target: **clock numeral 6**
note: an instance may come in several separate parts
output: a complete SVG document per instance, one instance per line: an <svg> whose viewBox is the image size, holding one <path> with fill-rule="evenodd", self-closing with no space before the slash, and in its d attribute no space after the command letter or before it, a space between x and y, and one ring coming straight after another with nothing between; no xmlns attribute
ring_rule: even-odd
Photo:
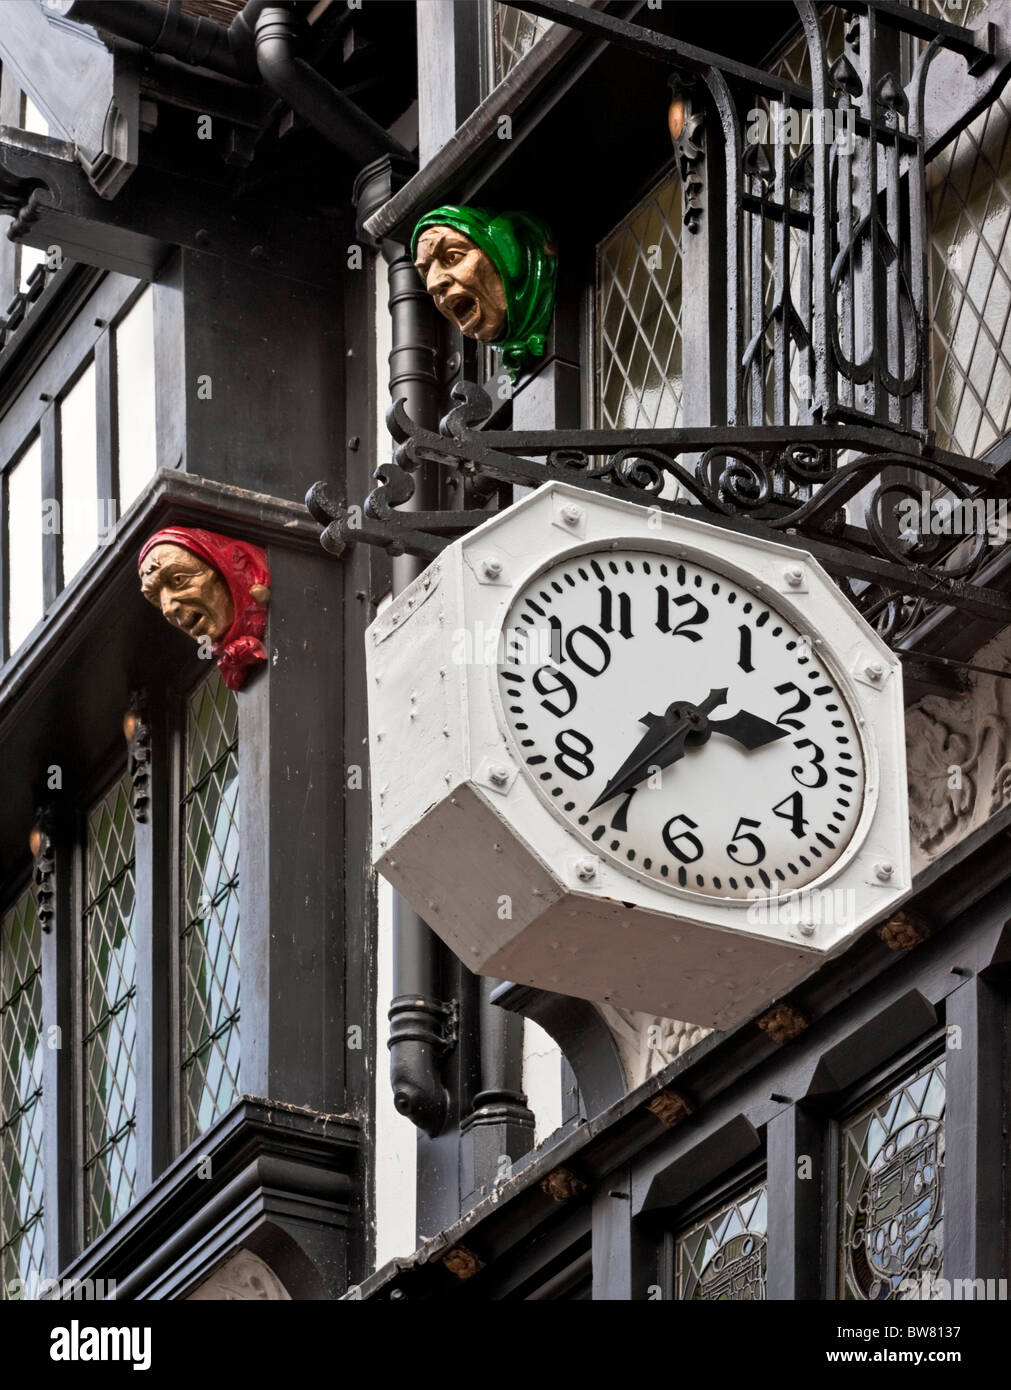
<svg viewBox="0 0 1011 1390"><path fill-rule="evenodd" d="M760 838L751 831L759 829L762 822L742 817L738 821L733 837L726 847L727 854L734 862L743 867L751 867L762 863L766 855L766 849ZM746 840L753 847L755 858L742 858L740 854L739 843ZM751 827L751 830L745 830L744 827Z"/></svg>
<svg viewBox="0 0 1011 1390"><path fill-rule="evenodd" d="M593 745L590 739L578 730L568 729L559 732L556 738L556 747L559 751L555 756L554 761L559 770L575 780L583 780L592 775L595 769L589 755L593 750Z"/></svg>
<svg viewBox="0 0 1011 1390"><path fill-rule="evenodd" d="M671 818L663 827L662 838L669 852L685 864L696 862L705 853L700 839L689 832L698 828L697 823L686 815L680 814ZM680 822L689 827L673 835L672 829Z"/></svg>
<svg viewBox="0 0 1011 1390"><path fill-rule="evenodd" d="M549 666L544 666L533 672L532 683L537 693L544 696L563 694L569 703L563 708L546 698L541 701L542 706L555 716L561 718L571 713L577 702L577 691L572 681L562 673Z"/></svg>

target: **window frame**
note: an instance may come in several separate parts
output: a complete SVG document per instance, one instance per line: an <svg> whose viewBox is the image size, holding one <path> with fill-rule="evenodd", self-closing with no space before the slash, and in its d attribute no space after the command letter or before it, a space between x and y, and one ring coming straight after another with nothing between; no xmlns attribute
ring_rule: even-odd
<svg viewBox="0 0 1011 1390"><path fill-rule="evenodd" d="M172 1082L170 1087L171 1143L172 1156L177 1157L199 1141L204 1131L200 1131L186 1141L186 1104L183 1081L184 1049L186 1045L184 1016L185 998L185 965L183 957L183 935L186 924L185 854L186 850L185 822L186 770L189 700L196 691L214 672L205 669L195 681L189 672L167 691L166 707L169 720L168 777L171 832L166 846L168 871L171 883L169 931L172 960L170 994L171 1017L169 1027ZM240 820L239 827L239 877L235 888L239 913L239 934L242 927L242 845ZM242 738L241 711L236 700L236 777L242 778L238 752ZM234 1026L239 1027L241 1044L241 968L240 964L240 1010ZM223 1114L235 1104L241 1093L237 1089L234 1098Z"/></svg>
<svg viewBox="0 0 1011 1390"><path fill-rule="evenodd" d="M42 1108L42 1137L41 1150L44 1160L48 1127L47 1098L47 1070L45 1066L46 1012L44 947L44 933L39 944L39 979L40 1013L39 1044L42 1048L43 1074L36 1103ZM12 911L24 893L35 889L33 868L23 866L20 871L9 877L0 890L0 918ZM23 1221L18 1229L22 1235L34 1222L41 1222L43 1230L42 1260L41 1277L45 1277L49 1256L49 1225L47 1214L49 1191L44 1168L42 1202L38 1212L27 1225ZM0 1287L0 1299L7 1301L6 1283ZM42 934L41 922L37 927Z"/></svg>
<svg viewBox="0 0 1011 1390"><path fill-rule="evenodd" d="M840 1053L840 1070L859 1064L859 1076L849 1083L818 1093L819 1057L796 1061L811 1079L810 1093L789 1101L774 1092L771 1100L784 1102L764 1123L749 1119L770 1092L759 1067L742 1078L745 1089L733 1109L722 1110L666 1162L651 1166L631 1221L653 1254L644 1271L645 1281L658 1283L664 1301L678 1301L676 1243L682 1230L763 1180L767 1193L766 1296L838 1301L841 1230L841 1135L849 1118L932 1060L946 1059L945 1129L949 1122L949 1103L954 1085L966 1086L953 1059L975 1062L967 1050L951 1050L947 1040L950 995L937 1007L935 1021L902 1035L902 1015L915 1006L909 994L886 1001L877 1015L846 1031L829 1051ZM946 1173L943 1200L947 1228L940 1277L947 1278L949 1187ZM806 1153L813 1167L811 1182L797 1181L796 1162ZM980 1055L995 1046L989 1035L975 1042ZM976 1106L976 1096L964 1095L965 1106Z"/></svg>
<svg viewBox="0 0 1011 1390"><path fill-rule="evenodd" d="M88 1163L88 1072L85 1040L89 1031L87 987L88 979L88 937L85 920L88 903L87 873L88 813L126 776L134 834L133 872L134 876L134 920L131 925L135 963L134 1005L137 1011L138 1039L141 1025L140 994L140 947L137 930L137 881L139 875L137 825L125 751L121 746L108 756L89 783L87 792L79 799L75 809L72 857L72 911L74 926L71 968L74 1048L72 1082L74 1129L74 1162L73 1221L75 1254L103 1237L125 1213L120 1213L106 1226L89 1237L89 1191L86 1167ZM142 1174L139 1093L135 1100L133 1128L137 1138L137 1165L133 1181L135 1202L141 1191ZM133 1058L135 1092L141 1090L137 1052Z"/></svg>
<svg viewBox="0 0 1011 1390"><path fill-rule="evenodd" d="M826 1182L823 1215L823 1233L825 1260L822 1276L823 1299L842 1302L840 1269L842 1250L845 1196L842 1187L843 1165L843 1138L846 1125L868 1107L930 1063L947 1059L945 1025L940 1025L889 1062L871 1071L853 1086L837 1097L826 1120L824 1139ZM945 1072L945 1109L943 1125L946 1131L948 1117L947 1100L950 1078L947 1066ZM940 1277L944 1277L946 1242L943 1250ZM942 1186L942 1211L947 1210L944 1203L946 1194ZM889 1299L882 1301L899 1302L904 1300Z"/></svg>
<svg viewBox="0 0 1011 1390"><path fill-rule="evenodd" d="M684 315L684 255L687 242L683 221L683 192L676 157L672 157L663 162L652 178L636 191L633 201L620 218L594 239L593 246L593 281L589 288L585 339L589 369L587 399L585 406L587 428L617 430L624 427L617 425L609 426L604 423L601 373L604 357L601 345L603 330L601 295L601 258L604 245L623 232L649 200L657 201L657 196L670 179L679 208L677 283L682 287L680 315ZM677 418L674 424L663 428L677 428L684 424L686 376L691 364L685 359L683 326L679 315L676 332L680 342L679 353L682 365ZM656 428L652 424L638 421L632 428ZM668 389L675 394L669 375L665 379ZM642 412L641 399L637 407L637 414Z"/></svg>
<svg viewBox="0 0 1011 1390"><path fill-rule="evenodd" d="M767 1211L770 1204L770 1183L765 1150L761 1154L747 1159L720 1177L709 1187L699 1191L675 1210L669 1223L664 1229L660 1254L658 1279L664 1301L693 1301L680 1299L678 1285L678 1244L682 1234L729 1203L740 1199L760 1185L765 1186ZM768 1256L769 1235L767 1218L766 1251ZM763 1301L766 1287L763 1283Z"/></svg>
<svg viewBox="0 0 1011 1390"><path fill-rule="evenodd" d="M43 532L42 616L14 648L9 641L10 548L8 542L8 481L11 468L20 460L38 430L42 454L42 493L39 499L40 517L43 500L53 498L63 506L60 407L91 361L95 362L96 408L97 502L113 502L117 528L121 517L118 471L117 391L114 342L117 328L152 282L108 272L95 285L61 331L58 352L44 353L25 373L0 386L0 673L33 642L63 596L73 591L94 564L103 547L99 542L68 584L64 582L61 532Z"/></svg>

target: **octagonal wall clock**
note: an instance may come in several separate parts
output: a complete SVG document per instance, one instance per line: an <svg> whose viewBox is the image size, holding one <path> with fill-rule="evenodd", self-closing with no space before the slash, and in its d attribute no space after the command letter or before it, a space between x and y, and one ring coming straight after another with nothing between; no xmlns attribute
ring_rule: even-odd
<svg viewBox="0 0 1011 1390"><path fill-rule="evenodd" d="M898 661L806 552L690 518L550 483L454 543L375 620L367 634L375 865L474 972L724 1029L753 1014L890 911L910 892L902 684Z"/></svg>

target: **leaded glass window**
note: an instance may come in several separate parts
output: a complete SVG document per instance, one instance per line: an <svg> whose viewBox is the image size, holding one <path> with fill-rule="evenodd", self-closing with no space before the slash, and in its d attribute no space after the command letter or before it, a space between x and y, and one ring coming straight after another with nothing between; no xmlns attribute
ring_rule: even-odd
<svg viewBox="0 0 1011 1390"><path fill-rule="evenodd" d="M759 1301L765 1298L767 1229L767 1196L765 1182L750 1188L744 1195L726 1202L678 1236L676 1244L677 1299L693 1301Z"/></svg>
<svg viewBox="0 0 1011 1390"><path fill-rule="evenodd" d="M135 896L134 826L129 777L125 773L90 811L87 820L84 929L86 1030L84 1042L86 1087L85 1122L86 1231L90 1241L127 1210L135 1194L137 1166L135 1045L137 1028L136 985L136 955L133 928Z"/></svg>
<svg viewBox="0 0 1011 1390"><path fill-rule="evenodd" d="M550 25L551 21L493 1L488 21L490 29L490 69L488 80L491 87L496 86L534 45Z"/></svg>
<svg viewBox="0 0 1011 1390"><path fill-rule="evenodd" d="M840 1243L840 1296L846 1300L904 1300L919 1297L923 1276L940 1276L943 1252L943 1201L945 1062L942 1058L929 1062L844 1123L842 1130L841 1222Z"/></svg>
<svg viewBox="0 0 1011 1390"><path fill-rule="evenodd" d="M928 224L932 331L931 344L934 419L939 445L978 458L1007 433L1011 419L1011 245L1008 234L1011 223L1011 99L1006 94L998 98L932 164L928 172Z"/></svg>
<svg viewBox="0 0 1011 1390"><path fill-rule="evenodd" d="M3 1297L22 1296L44 1275L43 1059L43 1035L41 965L41 932L34 889L29 884L0 919L0 1059L2 1063L2 1112L0 1118L0 1239Z"/></svg>
<svg viewBox="0 0 1011 1390"><path fill-rule="evenodd" d="M598 424L606 429L675 428L680 422L682 398L681 183L673 174L664 179L599 246L597 262L597 336Z"/></svg>
<svg viewBox="0 0 1011 1390"><path fill-rule="evenodd" d="M238 1092L240 1052L238 739L236 699L215 669L190 696L187 709L184 790L182 805L184 921L181 936L182 1016L182 1075L184 1144L188 1144L230 1106Z"/></svg>

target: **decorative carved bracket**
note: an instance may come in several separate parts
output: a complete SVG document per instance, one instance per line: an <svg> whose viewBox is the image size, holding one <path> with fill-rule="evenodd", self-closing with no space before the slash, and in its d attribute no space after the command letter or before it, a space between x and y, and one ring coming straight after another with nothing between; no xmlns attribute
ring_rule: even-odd
<svg viewBox="0 0 1011 1390"><path fill-rule="evenodd" d="M33 856L33 881L36 889L38 917L43 931L48 933L52 930L55 914L55 849L53 841L54 809L50 804L37 809L34 826L30 838L30 846Z"/></svg>
<svg viewBox="0 0 1011 1390"><path fill-rule="evenodd" d="M669 131L678 157L678 165L682 186L684 228L691 233L698 233L703 219L705 184L701 168L704 158L704 150L701 139L704 116L701 109L697 110L693 101L695 82L695 74L677 70L670 78L671 100L668 116Z"/></svg>
<svg viewBox="0 0 1011 1390"><path fill-rule="evenodd" d="M147 700L145 691L140 690L131 692L127 714L124 719L124 727L128 748L128 771L132 784L133 812L136 822L147 823L150 794L151 732L147 712Z"/></svg>

